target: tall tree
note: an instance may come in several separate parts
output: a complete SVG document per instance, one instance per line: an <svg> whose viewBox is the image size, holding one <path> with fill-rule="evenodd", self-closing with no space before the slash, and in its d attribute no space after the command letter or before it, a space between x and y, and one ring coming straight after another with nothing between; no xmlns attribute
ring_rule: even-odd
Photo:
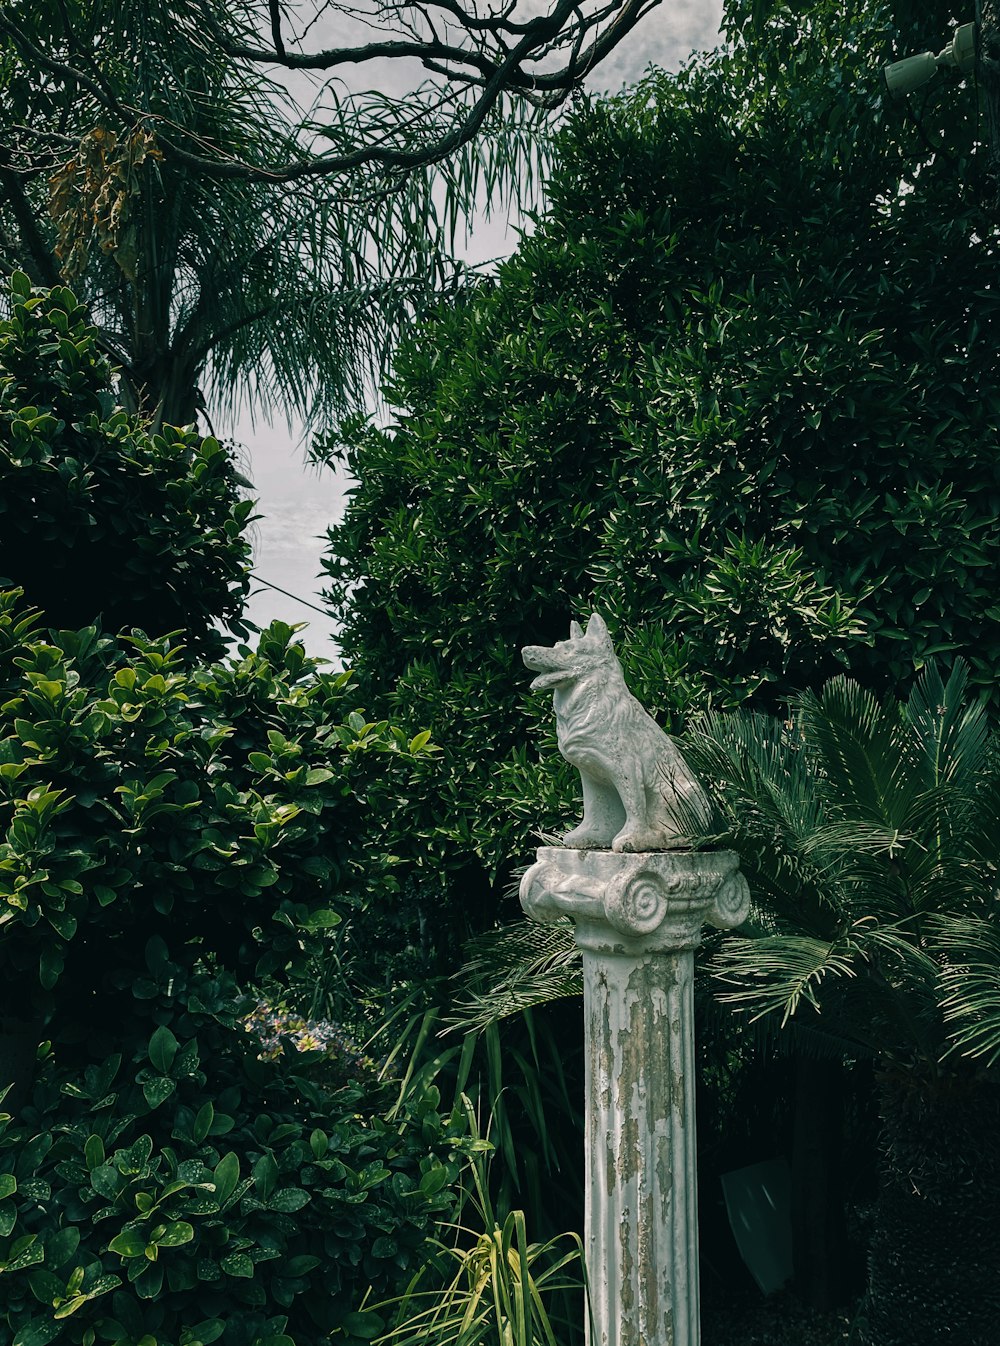
<svg viewBox="0 0 1000 1346"><path fill-rule="evenodd" d="M330 576L347 659L365 680L373 712L416 702L446 748L434 787L407 812L405 828L421 838L442 827L441 865L476 862L501 892L505 869L526 851L531 826L557 826L560 792L523 746L538 724L516 648L565 637L569 620L600 606L627 648L628 675L661 716L678 720L692 704L780 706L794 689L817 684L844 664L871 685L905 685L935 651L964 651L976 686L994 697L1000 634L993 597L1000 578L997 341L999 314L993 282L996 228L981 198L973 89L939 78L920 112L883 102L879 76L890 12L816 2L793 18L785 9L730 5L731 46L674 77L656 73L632 94L577 110L562 138L548 189L551 206L495 280L443 309L399 350L389 393L399 410L386 428L348 421L327 441L359 480L342 524L331 532ZM945 11L897 27L897 52L941 44Z"/></svg>
<svg viewBox="0 0 1000 1346"><path fill-rule="evenodd" d="M307 52L306 36L328 6L164 0L58 4L7 3L0 11L1 77L6 148L0 154L0 258L46 284L68 278L87 300L123 373L129 399L161 420L191 422L205 399L281 405L308 418L356 403L391 334L429 292L459 275L446 257L457 221L486 196L530 188L540 116L561 102L650 6L650 0L629 0L589 9L557 0L542 14L400 4L377 16L386 31L375 40ZM344 94L339 76L378 61L430 72L430 81L401 96ZM279 67L321 75L315 104L304 118L273 71ZM355 26L374 19L359 9Z"/></svg>

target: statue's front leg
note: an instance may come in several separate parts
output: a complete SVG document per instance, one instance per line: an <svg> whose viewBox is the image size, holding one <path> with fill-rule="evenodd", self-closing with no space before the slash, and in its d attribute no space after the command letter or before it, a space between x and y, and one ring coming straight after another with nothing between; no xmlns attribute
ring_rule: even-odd
<svg viewBox="0 0 1000 1346"><path fill-rule="evenodd" d="M563 845L571 848L588 849L608 849L625 820L625 810L617 793L611 785L581 770L584 805L584 815L581 823L563 837Z"/></svg>
<svg viewBox="0 0 1000 1346"><path fill-rule="evenodd" d="M624 824L611 841L611 848L616 852L635 853L662 848L663 842L662 830L650 813L640 762L636 759L623 762L621 774L617 782L625 813Z"/></svg>

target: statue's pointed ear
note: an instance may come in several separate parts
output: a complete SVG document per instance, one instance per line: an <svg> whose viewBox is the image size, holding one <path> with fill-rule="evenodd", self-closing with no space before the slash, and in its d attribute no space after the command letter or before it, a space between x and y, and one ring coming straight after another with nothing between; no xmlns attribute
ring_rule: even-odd
<svg viewBox="0 0 1000 1346"><path fill-rule="evenodd" d="M570 638L574 640L583 638L584 632L578 621L572 620L570 624Z"/></svg>
<svg viewBox="0 0 1000 1346"><path fill-rule="evenodd" d="M593 612L589 620L586 633L588 637L595 638L600 641L609 645L611 644L610 636L606 624L602 618L597 612Z"/></svg>

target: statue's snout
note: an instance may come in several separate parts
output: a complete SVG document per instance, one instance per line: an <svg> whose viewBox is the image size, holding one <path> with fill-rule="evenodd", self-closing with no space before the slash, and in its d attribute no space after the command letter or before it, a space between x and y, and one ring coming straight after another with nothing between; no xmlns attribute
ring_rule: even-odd
<svg viewBox="0 0 1000 1346"><path fill-rule="evenodd" d="M546 656L550 654L546 647L528 646L521 649L522 659L527 668L535 672L545 671L553 666Z"/></svg>

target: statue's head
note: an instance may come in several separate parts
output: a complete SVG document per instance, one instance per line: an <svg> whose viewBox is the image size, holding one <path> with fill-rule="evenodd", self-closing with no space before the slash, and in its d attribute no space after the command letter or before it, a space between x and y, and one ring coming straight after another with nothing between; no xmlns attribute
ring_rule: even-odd
<svg viewBox="0 0 1000 1346"><path fill-rule="evenodd" d="M591 614L585 631L576 620L570 623L570 637L551 646L530 646L522 648L522 658L527 668L539 674L531 683L531 690L546 690L573 680L595 666L616 660L607 625L597 612Z"/></svg>

